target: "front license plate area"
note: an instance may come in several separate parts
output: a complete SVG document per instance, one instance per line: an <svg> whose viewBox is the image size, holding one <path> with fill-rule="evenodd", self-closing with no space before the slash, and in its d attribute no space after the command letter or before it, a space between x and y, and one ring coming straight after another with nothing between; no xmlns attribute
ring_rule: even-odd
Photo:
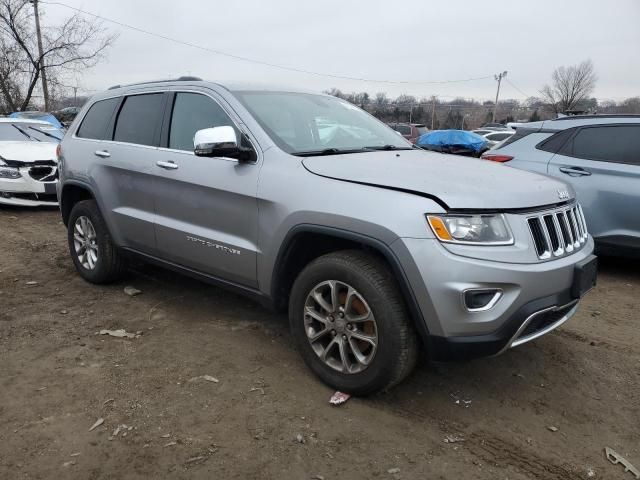
<svg viewBox="0 0 640 480"><path fill-rule="evenodd" d="M596 285L598 264L597 257L592 255L575 265L574 274L574 278L572 288L572 296L575 298L581 298Z"/></svg>

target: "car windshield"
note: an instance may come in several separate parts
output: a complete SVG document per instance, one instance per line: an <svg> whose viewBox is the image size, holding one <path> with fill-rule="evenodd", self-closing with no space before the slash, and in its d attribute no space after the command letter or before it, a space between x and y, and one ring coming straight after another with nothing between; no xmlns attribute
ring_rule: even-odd
<svg viewBox="0 0 640 480"><path fill-rule="evenodd" d="M251 113L270 137L282 150L295 155L320 155L346 153L352 153L369 150L382 150L409 149L413 147L396 132L364 111L344 100L328 96L300 93L252 91L239 91L234 94Z"/></svg>
<svg viewBox="0 0 640 480"><path fill-rule="evenodd" d="M52 125L39 123L23 122L4 122L0 124L0 141L28 141L52 143L57 143L63 138L63 132L59 129Z"/></svg>

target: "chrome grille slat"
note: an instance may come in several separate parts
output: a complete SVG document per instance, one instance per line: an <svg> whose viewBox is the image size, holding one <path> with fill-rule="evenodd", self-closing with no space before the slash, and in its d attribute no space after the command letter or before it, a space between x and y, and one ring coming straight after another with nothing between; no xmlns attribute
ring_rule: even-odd
<svg viewBox="0 0 640 480"><path fill-rule="evenodd" d="M534 244L538 258L542 260L568 255L578 250L588 240L588 233L586 223L581 205L575 204L571 206L543 212L527 218L528 225Z"/></svg>

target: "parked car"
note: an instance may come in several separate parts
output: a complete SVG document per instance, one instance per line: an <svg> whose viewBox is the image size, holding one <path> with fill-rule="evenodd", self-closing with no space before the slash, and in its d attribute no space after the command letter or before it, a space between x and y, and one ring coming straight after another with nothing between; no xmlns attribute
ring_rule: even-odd
<svg viewBox="0 0 640 480"><path fill-rule="evenodd" d="M494 130L504 130L510 128L500 123L486 123L480 127L481 129Z"/></svg>
<svg viewBox="0 0 640 480"><path fill-rule="evenodd" d="M415 144L424 149L444 153L478 157L483 153L488 150L490 146L490 142L482 136L463 130L450 129L446 130L435 130L422 135Z"/></svg>
<svg viewBox="0 0 640 480"><path fill-rule="evenodd" d="M37 120L44 121L51 124L57 128L62 130L63 126L62 123L51 113L35 111L28 111L26 112L14 112L9 115L10 118L19 118L33 120Z"/></svg>
<svg viewBox="0 0 640 480"><path fill-rule="evenodd" d="M0 204L27 206L57 205L56 191L57 165L56 148L64 133L49 123L43 121L12 118L0 118Z"/></svg>
<svg viewBox="0 0 640 480"><path fill-rule="evenodd" d="M388 125L412 143L415 143L420 136L428 132L429 130L424 124L402 123L392 123Z"/></svg>
<svg viewBox="0 0 640 480"><path fill-rule="evenodd" d="M534 339L561 325L575 313L580 299L596 281L596 258L572 189L559 180L464 157L455 158L417 148L382 123L345 100L325 95L220 85L191 78L113 88L90 99L61 143L59 201L73 262L82 279L99 284L119 278L130 255L245 294L279 310L288 310L293 337L305 362L328 386L360 396L389 388L404 379L414 367L420 344L433 359L467 358L496 354ZM560 226L553 232L566 248L544 249L547 218L572 217L572 238ZM335 135L319 136L318 127L337 126Z"/></svg>
<svg viewBox="0 0 640 480"><path fill-rule="evenodd" d="M573 116L529 124L525 127L518 128L515 134L498 148L486 153L483 158L505 163L512 167L551 175L569 183L576 191L584 209L586 220L598 246L603 252L626 255L640 255L640 152L640 116L602 115Z"/></svg>
<svg viewBox="0 0 640 480"><path fill-rule="evenodd" d="M66 129L71 124L80 110L80 107L66 107L53 113L56 117L62 124Z"/></svg>
<svg viewBox="0 0 640 480"><path fill-rule="evenodd" d="M495 146L499 143L509 138L515 134L515 130L503 130L499 131L490 131L486 133L480 135L484 137L487 141L489 149L490 148ZM478 133L478 131L474 131L474 133Z"/></svg>

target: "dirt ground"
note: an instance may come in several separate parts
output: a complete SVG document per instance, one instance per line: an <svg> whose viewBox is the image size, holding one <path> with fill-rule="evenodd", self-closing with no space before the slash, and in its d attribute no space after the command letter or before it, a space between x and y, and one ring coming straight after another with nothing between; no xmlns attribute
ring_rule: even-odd
<svg viewBox="0 0 640 480"><path fill-rule="evenodd" d="M499 357L458 364L422 364L406 382L388 393L364 399L354 398L339 408L327 404L332 392L309 373L293 347L285 319L243 298L199 282L147 266L138 267L123 283L102 287L87 284L76 275L67 251L65 230L56 210L0 209L0 479L37 478L92 479L133 478L350 479L369 478L474 479L632 479L631 475L606 460L602 449L608 445L640 468L640 262L602 259L599 286L586 297L577 315L560 330ZM96 334L101 328L143 333L138 338L124 339ZM130 298L122 290L131 284L143 293ZM100 417L105 423L88 431ZM215 376L217 383L198 377Z"/></svg>

